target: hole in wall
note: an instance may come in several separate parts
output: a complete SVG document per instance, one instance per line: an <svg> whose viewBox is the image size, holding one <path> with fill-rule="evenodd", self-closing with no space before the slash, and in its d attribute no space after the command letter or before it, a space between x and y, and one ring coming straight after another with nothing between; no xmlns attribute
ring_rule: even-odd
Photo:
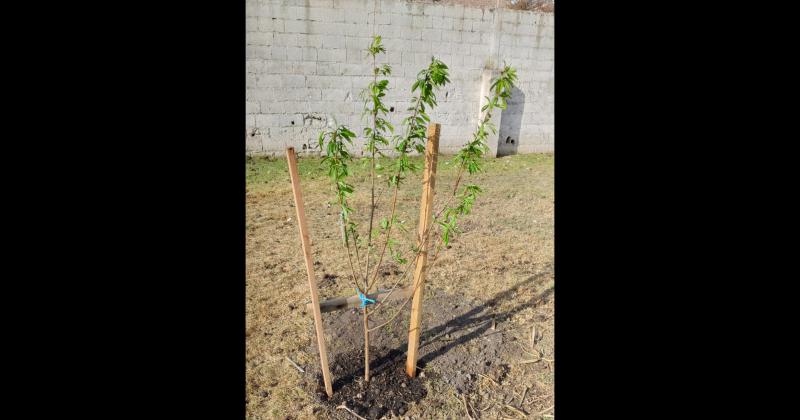
<svg viewBox="0 0 800 420"><path fill-rule="evenodd" d="M296 123L293 121L291 121L291 125L294 125Z"/></svg>
<svg viewBox="0 0 800 420"><path fill-rule="evenodd" d="M303 144L302 147L303 150L306 150L307 148L307 144Z"/></svg>
<svg viewBox="0 0 800 420"><path fill-rule="evenodd" d="M394 112L394 107L392 107L394 106L390 107L390 112Z"/></svg>
<svg viewBox="0 0 800 420"><path fill-rule="evenodd" d="M509 136L505 139L505 143L508 144L510 141L510 136Z"/></svg>

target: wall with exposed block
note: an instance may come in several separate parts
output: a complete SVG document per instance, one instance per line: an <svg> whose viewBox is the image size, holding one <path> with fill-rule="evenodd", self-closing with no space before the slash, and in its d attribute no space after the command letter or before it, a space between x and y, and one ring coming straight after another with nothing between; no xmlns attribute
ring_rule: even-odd
<svg viewBox="0 0 800 420"><path fill-rule="evenodd" d="M482 94L486 89L486 82L505 61L517 68L519 82L509 107L499 115L499 131L491 141L492 151L500 155L531 152L552 151L554 147L553 112L554 81L553 74L554 57L553 14L520 10L477 8L451 4L416 3L403 0L247 0L246 144L248 153L281 155L287 146L293 146L300 152L316 153L316 140L322 127L334 120L361 135L365 122L362 118L363 103L359 99L359 92L369 83L372 65L365 52L373 34L381 35L388 53L379 55L378 64L388 63L393 70L389 80L391 89L385 100L386 107L392 107L391 121L397 125L407 114L411 95L410 88L419 70L427 66L433 54L450 66L451 83L438 94L439 105L431 114L432 121L442 124L440 152L455 153L470 137L478 121Z"/></svg>

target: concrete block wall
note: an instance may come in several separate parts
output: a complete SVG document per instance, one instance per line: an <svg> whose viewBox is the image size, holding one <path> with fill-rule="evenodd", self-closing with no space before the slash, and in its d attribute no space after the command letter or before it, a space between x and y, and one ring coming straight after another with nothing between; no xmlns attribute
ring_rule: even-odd
<svg viewBox="0 0 800 420"><path fill-rule="evenodd" d="M246 141L248 153L282 155L287 146L294 146L299 152L317 153L316 144L320 130L335 120L362 136L366 121L361 118L363 106L358 94L370 82L372 64L365 52L374 33L381 36L388 53L378 55L378 64L391 64L390 89L384 104L394 109L390 118L398 130L410 104L410 88L418 72L429 64L432 54L449 65L451 83L437 94L439 105L431 114L432 121L442 124L440 147L441 153L454 153L471 137L479 118L482 74L508 63L516 67L519 78L518 88L508 109L502 113L496 149L499 154L552 151L554 144L553 122L554 62L553 15L538 12L419 3L402 0L247 0L247 23Z"/></svg>

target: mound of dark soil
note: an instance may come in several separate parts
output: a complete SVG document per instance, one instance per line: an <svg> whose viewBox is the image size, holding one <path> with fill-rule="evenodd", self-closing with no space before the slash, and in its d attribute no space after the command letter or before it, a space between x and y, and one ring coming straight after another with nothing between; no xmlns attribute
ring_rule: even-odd
<svg viewBox="0 0 800 420"><path fill-rule="evenodd" d="M331 370L335 380L333 385L334 397L329 400L325 393L321 375L316 374L316 396L332 411L343 405L365 418L376 419L383 417L402 416L407 410L409 403L419 401L426 396L427 392L423 384L424 378L410 378L406 375L403 354L397 350L378 355L378 362L371 369L370 381L365 383L363 375L364 355L363 350L337 355L331 364ZM343 410L338 410L340 415L345 414ZM378 350L371 348L371 352Z"/></svg>
<svg viewBox="0 0 800 420"><path fill-rule="evenodd" d="M498 301L512 297L516 287L484 302L446 294L436 290L429 291L423 309L422 333L420 339L418 366L423 369L424 377L408 378L405 373L408 313L404 313L388 326L370 333L370 361L371 377L369 383L364 382L363 330L361 316L357 311L347 310L323 314L323 321L329 353L334 395L329 402L325 393L321 374L317 364L310 365L304 388L313 392L318 401L326 407L327 418L353 419L353 415L335 407L343 405L370 420L397 416L402 417L411 401L417 402L426 397L425 381L431 381L432 389L452 389L458 394L471 392L480 373L499 380L509 371L505 360L511 356L518 360L519 346L510 346L507 340L515 340L492 327L496 324L500 325L515 312L531 305L533 301L524 301L510 310L500 312L495 309ZM376 325L393 312L393 308L381 317L370 317ZM312 343L309 352L316 353L316 343ZM524 287L530 280L517 287Z"/></svg>

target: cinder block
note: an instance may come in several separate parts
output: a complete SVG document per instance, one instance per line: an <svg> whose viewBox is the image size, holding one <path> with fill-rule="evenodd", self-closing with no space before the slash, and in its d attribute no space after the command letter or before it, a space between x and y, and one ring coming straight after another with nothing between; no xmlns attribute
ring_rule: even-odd
<svg viewBox="0 0 800 420"><path fill-rule="evenodd" d="M501 14L500 15L502 22L505 23L516 24L518 21L518 16L520 12L515 10L505 9L500 9Z"/></svg>
<svg viewBox="0 0 800 420"><path fill-rule="evenodd" d="M414 62L420 69L424 67L429 65L431 61L433 55L432 54L420 53L414 53Z"/></svg>
<svg viewBox="0 0 800 420"><path fill-rule="evenodd" d="M402 49L407 47L407 41L399 38L388 38L384 37L382 42L386 49L387 53L391 51L401 51Z"/></svg>
<svg viewBox="0 0 800 420"><path fill-rule="evenodd" d="M280 114L260 114L256 116L256 127L280 127L285 126L284 121L283 123L284 117ZM285 122L288 123L288 121Z"/></svg>
<svg viewBox="0 0 800 420"><path fill-rule="evenodd" d="M365 75L370 74L370 66L359 64L353 64L347 63L349 64L342 64L341 67L342 74L347 76L358 75Z"/></svg>
<svg viewBox="0 0 800 420"><path fill-rule="evenodd" d="M295 100L300 101L317 101L321 100L321 90L314 88L301 88L299 89L292 89L292 92L290 92L291 97Z"/></svg>
<svg viewBox="0 0 800 420"><path fill-rule="evenodd" d="M422 15L424 14L425 6L423 3L416 3L418 2L410 3L402 1L398 1L398 3L405 3L399 7L406 7L403 9L403 13L408 13L408 9L410 8L410 13L415 16Z"/></svg>
<svg viewBox="0 0 800 420"><path fill-rule="evenodd" d="M459 51L454 49L450 46L455 45L448 42L432 42L431 52L438 57L444 54L450 55L453 51Z"/></svg>
<svg viewBox="0 0 800 420"><path fill-rule="evenodd" d="M326 36L321 39L323 43L322 48L327 49L342 49L346 48L345 37L341 36Z"/></svg>
<svg viewBox="0 0 800 420"><path fill-rule="evenodd" d="M402 54L402 59L401 59L403 66L406 66L415 65L414 54L413 52L409 51L404 51L400 54Z"/></svg>
<svg viewBox="0 0 800 420"><path fill-rule="evenodd" d="M484 32L490 31L494 31L495 25L495 23L491 20L484 20L482 21L476 21L473 25L473 30L476 30Z"/></svg>
<svg viewBox="0 0 800 420"><path fill-rule="evenodd" d="M469 7L465 7L464 10L464 17L467 18L472 19L481 20L483 16L483 10L479 8Z"/></svg>
<svg viewBox="0 0 800 420"><path fill-rule="evenodd" d="M426 5L424 8L424 13L425 15L434 16L443 16L445 7L441 5Z"/></svg>
<svg viewBox="0 0 800 420"><path fill-rule="evenodd" d="M428 39L424 39L419 41L411 41L411 50L415 52L422 53L431 53L432 51L431 41L427 40Z"/></svg>
<svg viewBox="0 0 800 420"><path fill-rule="evenodd" d="M317 62L317 74L325 76L326 75L342 75L340 68L341 64L334 62ZM318 56L321 55L324 50L318 50Z"/></svg>
<svg viewBox="0 0 800 420"><path fill-rule="evenodd" d="M444 30L453 30L454 28L454 18L444 17L443 16L441 24L442 25L437 28ZM435 24L433 27L436 28Z"/></svg>
<svg viewBox="0 0 800 420"><path fill-rule="evenodd" d="M249 17L247 18L246 19L246 31L250 32L253 31L257 31L259 26L258 19L257 17Z"/></svg>
<svg viewBox="0 0 800 420"><path fill-rule="evenodd" d="M246 5L245 15L249 17L253 17L270 16L273 8L260 4L250 3ZM286 13L280 9L282 8L274 8L276 13Z"/></svg>
<svg viewBox="0 0 800 420"><path fill-rule="evenodd" d="M323 37L322 35L304 34L297 34L298 46L305 47L322 48Z"/></svg>
<svg viewBox="0 0 800 420"><path fill-rule="evenodd" d="M398 64L402 63L402 52L398 51L387 51L387 62L390 64Z"/></svg>
<svg viewBox="0 0 800 420"><path fill-rule="evenodd" d="M391 22L391 14L387 12L381 13L379 12L374 15L374 23L377 25L389 25Z"/></svg>
<svg viewBox="0 0 800 420"><path fill-rule="evenodd" d="M302 60L302 49L299 47L287 47L286 52L287 50L287 61L298 61Z"/></svg>
<svg viewBox="0 0 800 420"><path fill-rule="evenodd" d="M345 88L350 88L350 79L345 77L339 76L318 76L307 78L307 86L311 88L334 88L338 87Z"/></svg>
<svg viewBox="0 0 800 420"><path fill-rule="evenodd" d="M246 59L266 59L268 60L272 58L271 51L271 47L261 46L246 46Z"/></svg>
<svg viewBox="0 0 800 420"><path fill-rule="evenodd" d="M282 113L286 112L285 100L280 102L276 100L273 92L270 92L269 95L270 96L268 100L260 100L260 108L262 113Z"/></svg>
<svg viewBox="0 0 800 420"><path fill-rule="evenodd" d="M246 88L246 100L260 102L267 99L267 92L264 91L264 89L248 86ZM262 107L262 113L264 108Z"/></svg>
<svg viewBox="0 0 800 420"><path fill-rule="evenodd" d="M390 24L386 25L377 25L374 33L381 35L385 39L401 39L401 35L403 27L397 25L393 25Z"/></svg>
<svg viewBox="0 0 800 420"><path fill-rule="evenodd" d="M348 64L359 64L366 63L369 61L367 57L367 52L362 49L347 49L346 52L347 59L346 62Z"/></svg>
<svg viewBox="0 0 800 420"><path fill-rule="evenodd" d="M245 136L246 142L246 152L249 154L258 154L263 153L262 140L262 136L257 134L252 134L248 132ZM254 131L253 129L248 131Z"/></svg>
<svg viewBox="0 0 800 420"><path fill-rule="evenodd" d="M292 33L276 33L274 36L274 40L272 41L272 45L277 46L298 46L298 39L296 34Z"/></svg>
<svg viewBox="0 0 800 420"><path fill-rule="evenodd" d="M263 71L264 67L264 61L260 59L246 59L246 71L249 73L259 73Z"/></svg>
<svg viewBox="0 0 800 420"><path fill-rule="evenodd" d="M255 85L255 86L259 88L263 88L280 87L282 84L282 75L263 74L258 76Z"/></svg>
<svg viewBox="0 0 800 420"><path fill-rule="evenodd" d="M348 36L357 37L368 37L372 36L372 30L371 25L363 24L341 24L344 25L344 34ZM340 32L336 34L340 34Z"/></svg>
<svg viewBox="0 0 800 420"><path fill-rule="evenodd" d="M316 61L298 61L294 62L287 62L288 66L287 67L288 72L292 74L300 74L308 76L316 75Z"/></svg>
<svg viewBox="0 0 800 420"><path fill-rule="evenodd" d="M432 42L442 41L442 31L438 29L424 29L422 33L422 39Z"/></svg>
<svg viewBox="0 0 800 420"><path fill-rule="evenodd" d="M544 71L549 73L553 71L554 67L554 61L534 61L534 62L533 66L529 67L536 71Z"/></svg>
<svg viewBox="0 0 800 420"><path fill-rule="evenodd" d="M258 75L253 73L247 73L246 76L246 87L257 87Z"/></svg>
<svg viewBox="0 0 800 420"><path fill-rule="evenodd" d="M343 16L342 11L338 9L324 8L315 8L313 7L308 9L308 19L310 20L326 22L343 22Z"/></svg>
<svg viewBox="0 0 800 420"><path fill-rule="evenodd" d="M308 17L309 9L305 7L300 7L294 6L288 8L288 19L297 20L304 20Z"/></svg>
<svg viewBox="0 0 800 420"><path fill-rule="evenodd" d="M477 32L467 31L463 31L459 34L461 34L461 42L468 44L477 44L481 43L481 33Z"/></svg>
<svg viewBox="0 0 800 420"><path fill-rule="evenodd" d="M411 27L412 23L412 15L401 14L391 13L391 25L400 26Z"/></svg>
<svg viewBox="0 0 800 420"><path fill-rule="evenodd" d="M407 29L402 29L401 31L401 35L402 39L409 40L418 40L422 39L422 29L416 28L411 28Z"/></svg>
<svg viewBox="0 0 800 420"><path fill-rule="evenodd" d="M450 61L445 63L452 69L453 68L458 68L462 67L464 62L464 58L462 54L458 53L460 54L453 54L450 59ZM452 76L450 80L453 80Z"/></svg>
<svg viewBox="0 0 800 420"><path fill-rule="evenodd" d="M346 49L327 49L323 48L323 49L318 50L318 62L332 62L341 63L346 61Z"/></svg>
<svg viewBox="0 0 800 420"><path fill-rule="evenodd" d="M344 48L347 48L349 50L366 50L371 43L371 37L345 37L344 40Z"/></svg>
<svg viewBox="0 0 800 420"><path fill-rule="evenodd" d="M452 18L463 18L465 11L465 6L461 5L448 5L444 10L444 16Z"/></svg>
<svg viewBox="0 0 800 420"><path fill-rule="evenodd" d="M344 12L344 22L347 23L368 24L372 23L371 15L366 10L360 9L349 9Z"/></svg>
<svg viewBox="0 0 800 420"><path fill-rule="evenodd" d="M470 54L474 56L481 57L487 56L490 52L490 48L486 45L480 44L471 44L470 47Z"/></svg>
<svg viewBox="0 0 800 420"><path fill-rule="evenodd" d="M349 90L343 89L325 89L321 91L321 97L323 101L345 101L348 95Z"/></svg>
<svg viewBox="0 0 800 420"><path fill-rule="evenodd" d="M523 12L525 13L520 13L518 20L521 25L524 25L533 26L536 20L535 21L534 14L531 12Z"/></svg>
<svg viewBox="0 0 800 420"><path fill-rule="evenodd" d="M307 3L310 7L319 8L328 8L330 9L334 7L334 3L333 0L302 0L305 2L307 1Z"/></svg>
<svg viewBox="0 0 800 420"><path fill-rule="evenodd" d="M271 60L276 61L285 61L287 57L286 56L286 46L273 46L271 47L260 47L262 48L270 50Z"/></svg>
<svg viewBox="0 0 800 420"><path fill-rule="evenodd" d="M259 30L263 32L267 32L274 31L280 33L285 32L285 21L286 20L272 17L259 17Z"/></svg>
<svg viewBox="0 0 800 420"><path fill-rule="evenodd" d="M513 30L515 34L526 35L532 35L536 33L536 28L534 25L530 24L525 24L521 23L514 26L513 25Z"/></svg>
<svg viewBox="0 0 800 420"><path fill-rule="evenodd" d="M284 32L289 33L310 33L310 27L314 22L307 21L303 20L288 20L284 22Z"/></svg>
<svg viewBox="0 0 800 420"><path fill-rule="evenodd" d="M305 47L303 48L302 49L302 59L306 61L316 61L317 59L317 48Z"/></svg>
<svg viewBox="0 0 800 420"><path fill-rule="evenodd" d="M355 9L366 10L373 11L373 1L361 0L334 0L334 7L338 9Z"/></svg>
<svg viewBox="0 0 800 420"><path fill-rule="evenodd" d="M462 35L460 31L456 31L449 30L445 31L442 31L441 36L442 41L455 42L461 42L462 38Z"/></svg>
<svg viewBox="0 0 800 420"><path fill-rule="evenodd" d="M412 28L418 29L431 28L431 17L429 16L413 16L412 21Z"/></svg>

